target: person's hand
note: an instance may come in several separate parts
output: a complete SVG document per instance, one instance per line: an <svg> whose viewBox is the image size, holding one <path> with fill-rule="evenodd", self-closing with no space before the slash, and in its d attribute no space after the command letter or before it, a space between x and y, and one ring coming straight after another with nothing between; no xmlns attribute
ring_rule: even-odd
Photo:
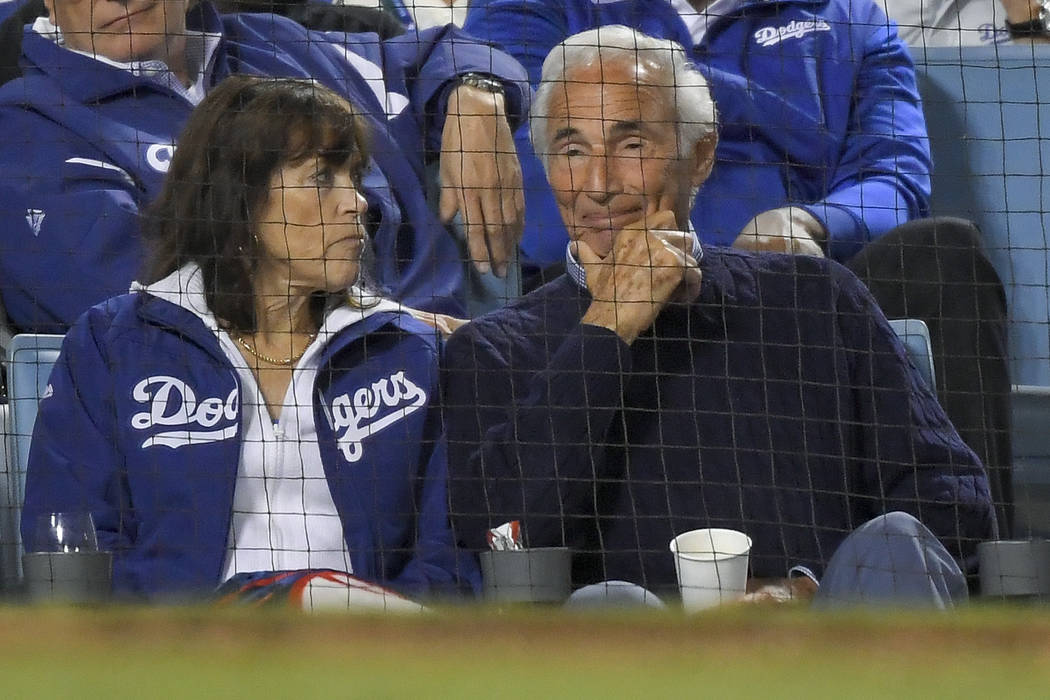
<svg viewBox="0 0 1050 700"><path fill-rule="evenodd" d="M1037 0L1000 0L1006 14L1006 21L1012 24L1023 24L1037 20L1041 17L1042 9L1041 3ZM1013 37L1012 41L1019 43L1046 43L1050 41L1050 37L1044 36L1033 36L1029 37Z"/></svg>
<svg viewBox="0 0 1050 700"><path fill-rule="evenodd" d="M734 242L733 247L758 252L774 252L809 255L823 257L824 255L818 241L826 240L826 234L821 223L806 210L798 207L784 207L760 213L750 220L744 227Z"/></svg>
<svg viewBox="0 0 1050 700"><path fill-rule="evenodd" d="M439 213L444 222L450 222L457 212L461 213L470 257L480 273L492 271L499 277L505 277L509 260L520 239L523 228L524 200L521 169L510 128L505 115L503 95L461 84L450 94L441 145L440 168L441 187Z"/></svg>
<svg viewBox="0 0 1050 700"><path fill-rule="evenodd" d="M793 603L807 603L811 601L818 588L818 584L812 579L807 576L798 576L790 578L774 579L748 579L745 595L739 601L745 603L774 604Z"/></svg>
<svg viewBox="0 0 1050 700"><path fill-rule="evenodd" d="M697 262L691 255L691 237L675 229L675 217L671 211L662 210L626 227L617 234L612 250L603 260L583 240L573 243L575 255L585 270L592 301L582 320L583 323L605 327L615 332L629 344L650 326L668 302L673 300L692 301L700 292L701 273Z"/></svg>

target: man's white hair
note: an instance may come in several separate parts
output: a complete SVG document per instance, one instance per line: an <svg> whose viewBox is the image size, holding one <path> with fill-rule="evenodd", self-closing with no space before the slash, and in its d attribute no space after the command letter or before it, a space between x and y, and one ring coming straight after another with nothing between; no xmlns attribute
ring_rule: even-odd
<svg viewBox="0 0 1050 700"><path fill-rule="evenodd" d="M672 89L676 109L679 157L690 155L699 141L717 129L717 114L706 78L688 59L683 47L673 40L655 38L623 25L607 25L570 36L551 50L542 66L541 81L532 104L530 116L530 137L535 151L547 169L549 154L547 124L551 99L555 91L573 89L567 76L575 70L601 62L605 64L622 61L633 67L654 69L641 84Z"/></svg>

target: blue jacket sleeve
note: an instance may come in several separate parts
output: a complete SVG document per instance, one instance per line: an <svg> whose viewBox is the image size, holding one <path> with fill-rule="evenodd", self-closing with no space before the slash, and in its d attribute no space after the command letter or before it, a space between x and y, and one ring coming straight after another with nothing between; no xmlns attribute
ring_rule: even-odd
<svg viewBox="0 0 1050 700"><path fill-rule="evenodd" d="M547 0L475 0L471 4L463 27L464 31L486 42L502 48L518 60L527 72L530 84L535 85L539 83L543 61L552 48L570 35L565 9Z"/></svg>
<svg viewBox="0 0 1050 700"><path fill-rule="evenodd" d="M125 476L122 472L123 460L117 449L115 415L108 362L89 324L94 310L80 319L67 334L60 356L49 379L52 394L41 400L32 438L21 527L23 541L30 546L34 521L42 514L65 511L86 511L92 514L101 549L114 552L113 582L117 590L124 579L121 552L128 549L135 538L135 522L130 506Z"/></svg>
<svg viewBox="0 0 1050 700"><path fill-rule="evenodd" d="M833 260L846 261L869 241L879 237L897 225L928 214L932 165L926 129L913 63L907 49L897 35L896 26L887 20L881 10L871 2L867 16L854 18L851 27L854 45L862 47L861 65L851 99L845 147L828 176L827 195L818 201L797 202L823 223L828 233L828 254Z"/></svg>
<svg viewBox="0 0 1050 700"><path fill-rule="evenodd" d="M456 76L472 72L492 75L504 84L506 112L512 128L526 121L531 99L531 92L525 71L515 59L498 49L480 42L451 25L407 33L379 43L373 35L328 34L334 41L349 52L365 58L379 70L369 75L369 67L347 56L350 62L378 89L384 90L387 96L387 112L392 119L396 117L397 100L406 98L415 123L424 127L426 147L432 151L439 150L448 93Z"/></svg>
<svg viewBox="0 0 1050 700"><path fill-rule="evenodd" d="M449 438L451 519L458 541L475 551L487 548L486 531L511 520L521 521L527 546L573 545L565 531L575 516L593 516L593 485L603 472L603 438L622 401L621 369L629 370L631 358L628 346L611 331L581 324L552 353L544 367L545 357L517 358L488 341L475 322L459 330L448 342L445 355L446 411Z"/></svg>
<svg viewBox="0 0 1050 700"><path fill-rule="evenodd" d="M434 445L425 455L420 475L421 485L418 491L418 518L416 540L413 557L393 582L395 586L411 592L439 598L450 598L465 591L477 594L480 590L480 574L474 557L454 545L448 514L447 458L448 452L439 409L433 406L429 411L424 444ZM431 387L431 396L438 396L436 385Z"/></svg>
<svg viewBox="0 0 1050 700"><path fill-rule="evenodd" d="M534 86L539 83L543 62L550 50L570 34L565 8L547 0L478 0L471 3L463 30L484 41L502 48L519 61L528 73L528 81ZM526 124L514 134L522 169L526 209L525 229L521 241L521 248L528 262L543 266L563 261L568 236L541 163L534 153Z"/></svg>
<svg viewBox="0 0 1050 700"><path fill-rule="evenodd" d="M139 247L126 244L138 233L138 211L144 193L127 172L118 167L93 144L57 126L39 114L15 107L2 107L0 113L5 135L0 141L0 289L11 322L22 332L63 332L88 307L126 290L140 264Z"/></svg>
<svg viewBox="0 0 1050 700"><path fill-rule="evenodd" d="M978 458L958 435L934 395L908 358L906 351L865 287L849 272L836 265L832 271L838 278L837 316L849 358L857 409L854 427L857 444L857 483L849 490L858 505L856 527L869 518L896 510L911 513L933 531L966 571L975 571L977 543L997 536L997 526L987 475Z"/></svg>

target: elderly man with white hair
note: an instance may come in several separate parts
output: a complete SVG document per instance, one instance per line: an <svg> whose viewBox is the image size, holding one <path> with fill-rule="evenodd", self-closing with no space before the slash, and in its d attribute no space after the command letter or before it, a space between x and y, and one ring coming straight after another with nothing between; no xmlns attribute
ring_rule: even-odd
<svg viewBox="0 0 1050 700"><path fill-rule="evenodd" d="M875 0L472 0L464 30L507 51L521 62L536 88L546 54L567 36L606 25L627 25L653 36L677 41L708 79L722 118L716 162L691 211L691 220L703 244L826 256L844 264L862 279L887 317L923 319L929 326L941 404L964 440L987 466L1001 525L1009 529L1012 517L1010 418L1006 296L1000 278L981 245L981 232L971 222L952 217L930 217L932 164L915 69L906 44ZM554 198L524 128L515 135L522 164L526 210L521 249L528 264L546 267L559 264L569 235L556 213Z"/></svg>
<svg viewBox="0 0 1050 700"><path fill-rule="evenodd" d="M716 111L704 77L689 64L680 45L623 27L606 27L569 37L548 55L532 113L532 132L570 236L565 275L457 331L447 345L445 370L452 520L459 541L476 550L485 547L487 529L518 519L528 546L568 545L574 552L573 575L576 586L619 580L673 596L676 582L669 540L694 528L721 527L744 531L753 539L749 588L757 599L803 599L920 601L944 606L967 596L963 570L971 570L977 541L994 536L996 527L985 469L958 436L863 285L850 272L825 258L744 252L700 245L688 224L691 199L710 171L716 142Z"/></svg>

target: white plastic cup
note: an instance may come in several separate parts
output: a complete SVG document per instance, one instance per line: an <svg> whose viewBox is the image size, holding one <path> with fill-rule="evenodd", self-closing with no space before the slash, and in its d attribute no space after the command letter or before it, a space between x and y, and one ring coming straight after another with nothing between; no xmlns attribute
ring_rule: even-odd
<svg viewBox="0 0 1050 700"><path fill-rule="evenodd" d="M741 598L745 594L749 557L752 541L750 537L739 531L717 528L695 530L680 534L671 540L669 547L674 556L676 571L684 609L688 612L699 611Z"/></svg>

